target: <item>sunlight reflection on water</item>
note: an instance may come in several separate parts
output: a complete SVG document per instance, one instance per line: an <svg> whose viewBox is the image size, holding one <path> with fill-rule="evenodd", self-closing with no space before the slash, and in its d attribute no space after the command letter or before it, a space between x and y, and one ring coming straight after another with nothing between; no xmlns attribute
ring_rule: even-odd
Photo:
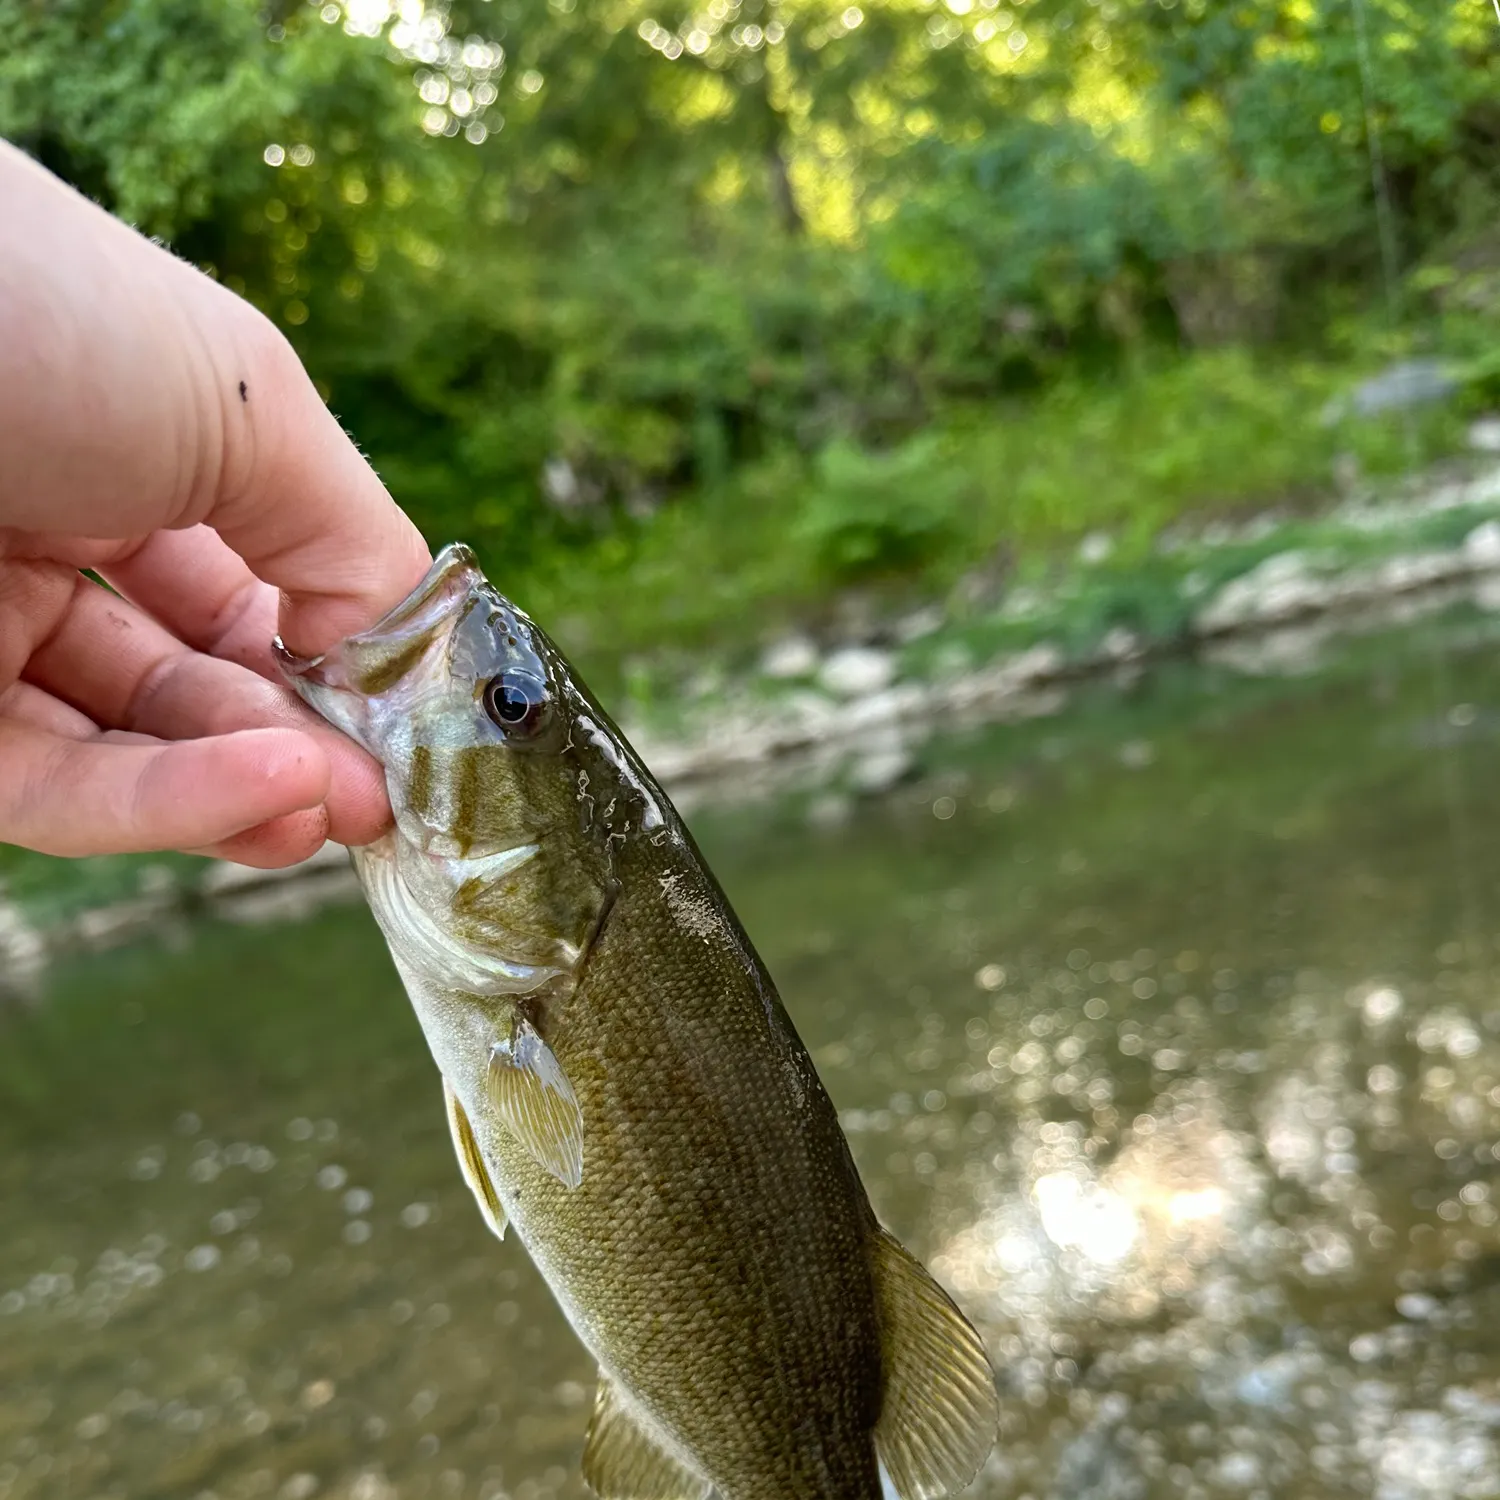
<svg viewBox="0 0 1500 1500"><path fill-rule="evenodd" d="M1479 1500L1500 1490L1500 843L1481 835L1500 815L1494 723L1433 702L1430 656L1382 652L1367 666L1323 685L1257 687L1245 699L1203 673L1046 724L935 744L919 779L830 827L796 806L702 821L708 851L777 977L834 1098L878 1210L955 1292L987 1334L1003 1392L1003 1439L974 1493L1006 1500L1373 1496L1380 1500ZM49 1004L8 1018L0 1125L0 1500L147 1494L178 1500L574 1499L593 1371L518 1246L493 1244L456 1176L431 1063L363 912L350 908L269 932L202 926L182 953L143 949L57 974ZM1454 702L1500 699L1489 651L1451 655ZM1122 764L1118 745L1140 742L1154 754Z"/></svg>

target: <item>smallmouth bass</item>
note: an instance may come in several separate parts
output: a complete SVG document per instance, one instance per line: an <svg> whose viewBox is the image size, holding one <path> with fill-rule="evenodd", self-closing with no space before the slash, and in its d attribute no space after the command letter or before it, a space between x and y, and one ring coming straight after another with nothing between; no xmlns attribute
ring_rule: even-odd
<svg viewBox="0 0 1500 1500"><path fill-rule="evenodd" d="M937 1500L967 1486L989 1453L999 1420L993 1375L977 1334L934 1280L876 1221L828 1097L763 965L665 794L547 636L486 581L466 547L449 546L414 593L373 627L315 659L280 658L300 696L384 764L397 826L378 843L353 851L355 867L437 1063L459 1166L492 1232L514 1227L600 1371L581 1467L601 1500L877 1500L882 1469L901 1500Z"/></svg>

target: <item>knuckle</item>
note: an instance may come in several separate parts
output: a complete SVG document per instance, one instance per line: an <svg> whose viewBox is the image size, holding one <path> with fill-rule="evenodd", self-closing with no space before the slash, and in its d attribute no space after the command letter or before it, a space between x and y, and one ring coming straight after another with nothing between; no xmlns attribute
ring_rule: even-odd
<svg viewBox="0 0 1500 1500"><path fill-rule="evenodd" d="M20 678L31 659L43 650L62 627L79 584L78 570L59 564L40 561L0 561L0 683L8 684Z"/></svg>
<svg viewBox="0 0 1500 1500"><path fill-rule="evenodd" d="M47 741L33 735L21 734L13 736L0 735L0 766L4 766L6 795L0 797L0 829L6 837L50 853L70 853L68 833L72 820L69 810L75 806L77 787L77 747L66 741Z"/></svg>
<svg viewBox="0 0 1500 1500"><path fill-rule="evenodd" d="M149 668L136 684L128 699L120 716L119 727L129 731L136 731L151 723L157 708L182 664L183 657L176 653L164 657Z"/></svg>
<svg viewBox="0 0 1500 1500"><path fill-rule="evenodd" d="M260 580L250 579L240 584L224 601L215 614L205 648L211 656L225 656L232 642L240 635L242 626L252 617L260 601Z"/></svg>

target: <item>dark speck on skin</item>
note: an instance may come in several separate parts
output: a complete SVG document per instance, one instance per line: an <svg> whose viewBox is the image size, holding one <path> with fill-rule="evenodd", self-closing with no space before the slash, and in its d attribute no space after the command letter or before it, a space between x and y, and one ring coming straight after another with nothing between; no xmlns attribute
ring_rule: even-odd
<svg viewBox="0 0 1500 1500"><path fill-rule="evenodd" d="M248 401L248 390L246 381L240 381L238 387L240 398L243 403Z"/></svg>

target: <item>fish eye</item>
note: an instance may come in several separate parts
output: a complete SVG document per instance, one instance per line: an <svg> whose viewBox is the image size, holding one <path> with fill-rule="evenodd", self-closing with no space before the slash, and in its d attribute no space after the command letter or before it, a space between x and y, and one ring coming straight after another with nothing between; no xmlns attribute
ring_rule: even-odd
<svg viewBox="0 0 1500 1500"><path fill-rule="evenodd" d="M530 673L508 669L493 678L485 685L482 695L483 706L490 719L500 728L508 733L525 735L535 732L545 720L548 702L546 684Z"/></svg>

